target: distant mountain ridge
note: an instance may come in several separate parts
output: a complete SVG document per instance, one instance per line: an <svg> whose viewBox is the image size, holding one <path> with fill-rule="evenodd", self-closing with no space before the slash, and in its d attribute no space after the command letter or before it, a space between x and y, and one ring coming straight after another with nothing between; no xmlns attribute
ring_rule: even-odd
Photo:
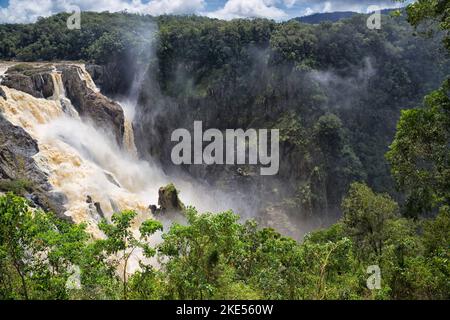
<svg viewBox="0 0 450 320"><path fill-rule="evenodd" d="M336 11L338 12L333 12L317 13L305 16L295 18L293 19L303 23L318 24L322 22L336 22L340 20L350 18L353 16L358 14L357 12L349 11ZM388 14L393 11L398 9L384 9L380 11L383 14Z"/></svg>
<svg viewBox="0 0 450 320"><path fill-rule="evenodd" d="M356 12L348 11L343 11L341 12L334 12L320 13L316 13L311 15L295 18L293 19L304 23L317 24L323 22L335 22L340 20L343 19L349 18L357 14Z"/></svg>

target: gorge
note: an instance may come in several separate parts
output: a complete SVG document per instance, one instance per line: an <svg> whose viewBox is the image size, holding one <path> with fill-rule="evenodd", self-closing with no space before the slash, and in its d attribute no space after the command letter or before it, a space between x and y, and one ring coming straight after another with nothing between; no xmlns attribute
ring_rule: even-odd
<svg viewBox="0 0 450 320"><path fill-rule="evenodd" d="M93 228L102 214L109 215L118 209L133 208L145 215L151 215L149 205L157 205L159 188L173 182L179 191L183 204L196 206L201 211L216 211L232 209L245 219L252 218L298 239L311 230L335 222L339 216L342 197L352 181L365 181L377 191L393 192L394 188L384 156L393 134L400 108L418 103L429 88L436 87L442 80L447 60L432 50L438 41L411 37L403 18L384 18L385 28L377 32L365 28L365 15L357 15L337 23L312 26L293 21L278 24L267 20L225 22L195 17L141 17L133 15L84 13L84 28L66 33L40 34L37 30L34 40L16 40L17 53L4 46L2 56L31 62L2 62L2 120L24 129L34 147L24 161L32 168L20 175L15 158L4 166L2 178L27 180L31 177L43 192L34 191L27 197L35 197L41 205L77 221L89 221ZM190 128L195 121L202 121L205 129L213 128L225 133L226 129L280 129L280 161L278 175L260 177L261 166L244 164L222 166L173 164L171 154L174 145L169 136L178 128ZM36 49L42 42L78 44L72 51L54 50L52 57ZM43 25L64 27L66 15L60 14L43 20L33 28ZM109 31L96 29L96 19L104 19L104 27L111 26ZM126 50L109 51L109 47L127 43ZM98 40L91 39L92 32L98 32ZM74 38L76 34L87 43L80 43ZM354 38L350 28L357 30L359 36ZM32 62L44 59L62 62ZM203 36L191 38L198 31ZM87 63L73 62L85 58ZM421 58L411 59L412 53Z"/></svg>
<svg viewBox="0 0 450 320"><path fill-rule="evenodd" d="M330 299L449 299L450 162L450 66L448 25L448 1L420 1L402 10L386 11L381 20L381 29L367 28L367 14L323 16L315 16L310 25L297 18L285 21L254 18L222 20L199 16L148 15L123 12L81 12L81 29L67 29L68 13L59 13L28 24L0 24L0 299ZM433 26L441 31L425 37L418 22L428 19L434 13ZM223 152L223 143L232 141L240 152L234 162L235 152ZM273 175L260 174L271 168ZM275 139L266 139L269 131Z"/></svg>
<svg viewBox="0 0 450 320"><path fill-rule="evenodd" d="M77 223L87 223L89 232L100 238L96 224L103 218L109 218L113 212L129 209L138 211L144 219L151 215L149 205L158 203L158 189L174 181L182 191L180 195L183 202L198 206L205 211L223 210L219 204L222 197L218 196L212 201L213 193L199 186L193 186L188 180L180 181L165 174L156 164L138 159L132 126L133 119L129 117L132 106L122 107L120 103L110 100L101 94L82 64L50 63L36 63L18 64L9 63L0 65L3 71L1 88L4 95L0 103L2 120L23 129L29 141L36 146L35 154L30 154L27 160L32 168L24 168L24 173L17 169L19 159L10 159L17 165L7 169L14 174L8 178L17 179L22 178L31 180L32 185L37 185L37 189L45 188L47 192L41 199L33 188L29 199L36 199L37 204L48 204L47 209L55 210L58 215ZM35 170L39 179L34 180L30 170ZM1 134L12 134L5 131Z"/></svg>

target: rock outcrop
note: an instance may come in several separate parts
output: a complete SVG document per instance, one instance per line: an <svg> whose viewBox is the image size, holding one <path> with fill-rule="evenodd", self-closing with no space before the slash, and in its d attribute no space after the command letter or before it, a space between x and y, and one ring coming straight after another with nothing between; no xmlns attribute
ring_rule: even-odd
<svg viewBox="0 0 450 320"><path fill-rule="evenodd" d="M128 94L136 77L136 74L142 71L136 62L137 61L132 61L130 56L128 59L116 61L112 61L102 65L92 64L86 64L86 71L90 74L92 79L101 90L101 92L105 94L124 95Z"/></svg>
<svg viewBox="0 0 450 320"><path fill-rule="evenodd" d="M154 210L154 206L149 208L153 211L151 212L155 211L162 214L181 213L185 210L185 206L181 201L178 196L178 191L172 183L166 186L159 189L159 193L158 204L161 208Z"/></svg>
<svg viewBox="0 0 450 320"><path fill-rule="evenodd" d="M2 81L2 85L27 93L37 98L50 98L54 93L54 86L50 68L46 67L34 67L31 65L23 65L19 64L8 69Z"/></svg>

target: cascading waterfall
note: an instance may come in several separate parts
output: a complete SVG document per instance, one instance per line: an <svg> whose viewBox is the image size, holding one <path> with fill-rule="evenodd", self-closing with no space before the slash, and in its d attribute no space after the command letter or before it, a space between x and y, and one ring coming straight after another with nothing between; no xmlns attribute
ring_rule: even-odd
<svg viewBox="0 0 450 320"><path fill-rule="evenodd" d="M134 118L134 108L127 103L121 102L123 103L119 103L121 106L124 112L124 130L123 143L124 147L129 154L137 159L138 155L137 148L136 148L132 123Z"/></svg>
<svg viewBox="0 0 450 320"><path fill-rule="evenodd" d="M108 220L112 213L122 210L135 210L139 214L136 224L152 216L147 207L151 204L157 204L158 191L160 187L172 182L181 190L180 198L184 203L195 206L202 212L230 209L229 200L222 192L212 190L184 179L166 176L161 169L151 162L138 160L132 125L137 97L121 102L125 117L124 148L119 147L114 138L99 129L90 121L80 117L70 100L66 97L61 73L54 69L51 74L54 85L54 95L48 99L36 98L28 94L5 86L1 86L7 97L6 101L0 97L0 112L13 124L21 127L38 142L39 152L33 157L40 169L47 174L49 183L53 186L54 191L63 193L67 198L65 214L73 219L77 223L87 223L87 231L97 238L103 236L97 225L102 216L92 202L98 202L104 215ZM99 91L84 67L79 70L80 78L95 92ZM138 267L137 259L129 264L130 272ZM5 69L4 65L0 64L0 69ZM139 228L135 228L136 235Z"/></svg>
<svg viewBox="0 0 450 320"><path fill-rule="evenodd" d="M50 98L56 101L56 102L60 104L61 107L64 112L70 114L68 115L74 118L79 118L79 114L73 106L70 100L66 97L64 85L62 80L62 76L60 72L53 70L51 74L52 79L54 86L54 95Z"/></svg>
<svg viewBox="0 0 450 320"><path fill-rule="evenodd" d="M93 91L97 93L98 92L100 92L100 89L96 86L89 73L87 72L84 64L73 64L79 68L78 70L78 74L81 79L86 82L87 87L91 89Z"/></svg>
<svg viewBox="0 0 450 320"><path fill-rule="evenodd" d="M41 170L47 173L49 181L56 191L63 192L67 196L66 215L71 216L75 222L79 223L83 222L87 223L89 231L96 237L102 237L96 225L100 218L98 214L86 200L88 196L101 205L102 210L107 217L115 211L119 210L132 209L138 211L144 218L149 216L148 205L157 201L158 187L164 183L164 179L146 163L140 162L119 148L112 139L87 121L82 121L75 109L66 97L60 72L52 71L52 77L54 84L54 95L49 99L39 99L20 91L3 86L1 87L7 96L7 100L0 99L0 109L4 116L12 123L25 129L38 143L40 152L34 157ZM84 79L89 76L85 74Z"/></svg>

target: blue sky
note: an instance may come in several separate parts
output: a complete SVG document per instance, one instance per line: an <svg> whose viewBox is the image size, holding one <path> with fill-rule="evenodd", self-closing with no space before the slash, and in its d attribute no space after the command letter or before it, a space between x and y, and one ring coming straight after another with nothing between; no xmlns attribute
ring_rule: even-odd
<svg viewBox="0 0 450 320"><path fill-rule="evenodd" d="M0 0L0 23L21 23L34 21L40 16L47 16L64 11L70 12L75 6L84 11L108 11L112 12L126 10L130 12L137 12L155 15L164 14L198 14L223 19L263 17L278 20L285 20L293 17L306 15L319 12L348 11L366 12L372 4L384 9L400 5L392 0Z"/></svg>

